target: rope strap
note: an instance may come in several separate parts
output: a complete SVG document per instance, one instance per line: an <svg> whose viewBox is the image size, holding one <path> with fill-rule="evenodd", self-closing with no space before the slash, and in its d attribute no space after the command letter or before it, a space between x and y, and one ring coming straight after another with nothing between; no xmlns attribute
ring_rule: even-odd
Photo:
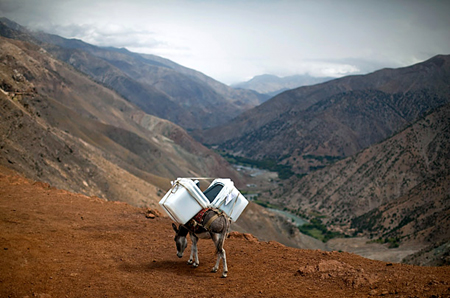
<svg viewBox="0 0 450 298"><path fill-rule="evenodd" d="M209 219L207 223L203 225L205 229L209 230L209 229L211 225L219 216L217 213Z"/></svg>

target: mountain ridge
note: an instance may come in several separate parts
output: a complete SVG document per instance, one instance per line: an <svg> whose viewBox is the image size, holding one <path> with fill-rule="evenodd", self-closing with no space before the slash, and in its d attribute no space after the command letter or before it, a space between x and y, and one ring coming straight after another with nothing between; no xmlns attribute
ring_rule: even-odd
<svg viewBox="0 0 450 298"><path fill-rule="evenodd" d="M293 75L284 77L280 77L275 75L267 74L259 75L247 81L234 84L230 86L238 90L240 88L253 90L259 93L268 95L271 97L278 95L278 94L290 89L294 89L303 86L309 85L313 85L327 81L334 78L328 77L314 77L307 74L301 75Z"/></svg>
<svg viewBox="0 0 450 298"><path fill-rule="evenodd" d="M166 121L167 136L148 130L135 120L138 113L159 123L164 120L146 114L114 92L93 82L84 74L49 56L46 51L34 44L0 37L0 45L2 52L0 59L2 115L6 118L1 124L2 144L0 154L0 163L13 168L31 178L45 181L66 189L113 200L125 200L137 205L154 205L172 177L183 176L229 176L239 181L237 174L226 161L195 141L182 129ZM121 179L134 186L127 192L119 187ZM172 140L170 133L177 135Z"/></svg>
<svg viewBox="0 0 450 298"><path fill-rule="evenodd" d="M266 97L253 91L245 90L236 90L216 81L197 71L183 67L167 59L151 55L134 53L125 49L103 48L91 45L79 40L71 40L41 32L33 32L33 36L41 42L41 46L59 58L110 87L139 106L146 112L172 121L188 129L195 129L214 126L223 123L243 111L259 104ZM110 73L111 77L105 77L105 71ZM94 64L104 64L98 68ZM150 102L147 97L151 97Z"/></svg>
<svg viewBox="0 0 450 298"><path fill-rule="evenodd" d="M350 235L368 236L374 239L396 239L397 244L423 243L429 245L443 241L449 241L450 213L449 196L450 186L449 159L450 119L450 103L434 110L388 139L369 147L355 155L339 161L334 164L298 179L293 178L284 185L284 191L277 193L273 199L266 196L267 200L283 205L294 212L308 217L312 214L320 214L321 221L328 224L331 229Z"/></svg>
<svg viewBox="0 0 450 298"><path fill-rule="evenodd" d="M279 163L290 163L296 172L301 173L308 171L304 155L343 157L353 154L369 145L380 141L431 109L448 102L450 95L449 79L450 67L450 56L439 55L422 63L398 69L383 69L367 75L350 76L311 86L302 87L282 93L257 107L242 114L226 125L207 130L195 136L202 142L211 145L217 145L233 154L259 159L269 157L277 159ZM372 115L373 112L390 113L389 117L383 116L391 124L385 125ZM371 127L377 121L375 134L365 141L366 133L372 133ZM301 143L306 137L317 144L311 145L302 145ZM367 126L364 128L359 127L361 123ZM318 163L313 166L320 166L324 163ZM355 119L356 114L360 119ZM366 102L366 98L372 99ZM359 114L363 110L365 114ZM263 142L258 140L264 138Z"/></svg>
<svg viewBox="0 0 450 298"><path fill-rule="evenodd" d="M395 245L425 243L442 250L441 241L446 241L448 234L439 231L448 229L448 171L448 136L449 56L440 55L422 63L399 69L384 69L365 76L351 76L320 84L287 91L234 119L232 125L207 131L220 131L214 138L220 142L214 143L234 154L263 159L269 158L289 167L299 175L283 182L274 181L269 184L285 187L271 190L263 198L311 217L325 216L322 221L329 229L351 235L361 235ZM66 48L37 42L35 37L0 24L0 32L13 38L0 37L0 112L5 119L0 125L0 164L16 170L30 178L86 195L128 202L136 206L154 206L175 177L211 176L232 178L239 187L246 184L246 179L217 154L197 142L181 127L165 119L146 113L131 100L108 88L106 83L128 90L135 89L144 97L153 94L143 102L151 109L167 110L171 117L189 121L207 110L179 114L173 107L197 106L198 102L190 99L178 104L174 99L181 89L161 91L163 86L186 80L188 88L196 79L220 84L193 70L186 69L162 58L155 58L151 64L135 66L150 58L121 49L104 49L91 46L96 55L80 48ZM260 231L280 232L280 240L291 245L303 245L298 229L253 206L242 226L247 229L250 221ZM155 86L137 78L146 68L158 68L157 76L164 78ZM197 92L212 95L219 91L206 83ZM80 41L70 41L75 47L86 46ZM176 75L171 72L177 67L181 67ZM181 72L193 73L190 78ZM215 106L216 111L227 111Z"/></svg>
<svg viewBox="0 0 450 298"><path fill-rule="evenodd" d="M31 179L85 195L125 202L137 206L158 206L158 201L170 187L170 181L178 177L227 177L232 179L237 187L245 187L247 179L220 156L197 142L181 127L169 121L146 113L131 102L66 62L59 60L35 42L0 37L0 114L7 120L0 122L0 164L16 171ZM251 231L263 235L261 226L272 224L260 215L260 209L254 207L259 211L252 214L252 222L260 222ZM276 239L282 242L298 245L299 240L292 240L292 235L279 235ZM207 188L207 181L201 180L201 188ZM25 34L23 40L34 39ZM23 34L12 30L11 34ZM268 226L274 231L280 228ZM279 219L279 226L284 225Z"/></svg>

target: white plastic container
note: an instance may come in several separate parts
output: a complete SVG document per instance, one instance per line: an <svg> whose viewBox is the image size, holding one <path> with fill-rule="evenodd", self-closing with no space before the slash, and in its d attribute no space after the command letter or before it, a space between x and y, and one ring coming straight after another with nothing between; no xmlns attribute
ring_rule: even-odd
<svg viewBox="0 0 450 298"><path fill-rule="evenodd" d="M234 183L229 179L215 179L210 185L206 191L205 189L205 194L207 194L209 190L221 185L223 186L219 193L215 197L211 203L211 207L217 208L225 212L231 219L234 223L238 219L241 214L248 204L248 200L244 197L234 185Z"/></svg>
<svg viewBox="0 0 450 298"><path fill-rule="evenodd" d="M201 210L210 206L210 202L192 180L187 178L178 178L173 184L172 188L166 193L159 203L160 205L173 220L181 224L185 224Z"/></svg>

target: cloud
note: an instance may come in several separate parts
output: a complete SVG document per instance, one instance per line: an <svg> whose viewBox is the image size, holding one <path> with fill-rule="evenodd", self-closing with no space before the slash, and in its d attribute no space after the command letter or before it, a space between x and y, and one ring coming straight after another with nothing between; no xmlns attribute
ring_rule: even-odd
<svg viewBox="0 0 450 298"><path fill-rule="evenodd" d="M63 36L67 38L72 38L81 39L86 42L96 45L101 46L126 47L135 48L145 48L149 49L156 48L166 45L165 41L160 41L155 37L155 33L149 30L133 28L125 25L114 23L100 23L98 24L84 24L54 25L50 27L44 26L37 26L36 28L43 31Z"/></svg>
<svg viewBox="0 0 450 298"><path fill-rule="evenodd" d="M393 1L348 0L336 1L328 0L314 1L292 0L239 1L199 0L115 0L0 0L0 14L26 26L70 38L77 38L99 46L125 47L130 50L158 55L172 60L185 66L198 70L223 82L229 83L264 73L271 73L281 76L306 73L318 76L340 76L349 74L370 72L385 67L399 67L422 61L435 55L450 53L450 1L397 0Z"/></svg>

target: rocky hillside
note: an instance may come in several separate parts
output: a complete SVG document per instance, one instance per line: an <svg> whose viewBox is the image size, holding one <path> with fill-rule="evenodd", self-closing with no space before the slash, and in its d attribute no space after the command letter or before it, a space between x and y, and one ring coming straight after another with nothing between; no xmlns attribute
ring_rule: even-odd
<svg viewBox="0 0 450 298"><path fill-rule="evenodd" d="M268 97L249 90L236 90L212 79L197 71L183 67L167 59L151 55L143 55L116 48L104 48L91 45L80 40L68 39L42 32L31 32L17 24L5 18L0 18L0 30L5 37L23 40L37 44L58 59L66 62L95 80L116 91L123 97L135 104L147 113L163 118L189 129L212 127L226 122L244 111L257 105Z"/></svg>
<svg viewBox="0 0 450 298"><path fill-rule="evenodd" d="M235 84L232 85L233 88L238 89L250 89L262 94L266 94L271 97L290 89L294 89L302 86L313 85L334 79L330 77L313 77L307 74L303 75L296 75L284 77L280 77L273 75L267 74L259 75L254 77L248 81Z"/></svg>
<svg viewBox="0 0 450 298"><path fill-rule="evenodd" d="M109 48L104 48L91 45L80 40L68 39L42 32L29 32L25 29L7 20L3 19L2 25L10 28L21 29L7 37L35 42L58 59L67 63L101 83L117 92L122 96L139 107L145 112L171 121L187 129L207 128L223 124L242 112L259 104L268 97L249 90L236 90L212 79L197 71L189 69L163 58L152 55L143 55L131 52L125 49Z"/></svg>
<svg viewBox="0 0 450 298"><path fill-rule="evenodd" d="M57 59L35 43L24 42L14 39L0 38L0 93L2 121L0 125L0 164L38 181L42 181L63 189L115 201L124 201L136 206L155 206L161 197L170 186L170 181L177 177L230 177L239 188L246 184L246 178L236 172L224 159L195 141L180 127L169 121L148 114L113 91L93 81L88 77L62 61ZM271 222L257 205L250 219L258 225L248 225L240 231L251 231L265 239L275 239L286 244L301 247L311 247L310 240L294 231L278 236L275 231L282 231L283 219ZM14 35L19 31L7 30L4 35ZM202 187L206 188L208 182L203 182ZM274 231L269 236L266 229Z"/></svg>
<svg viewBox="0 0 450 298"><path fill-rule="evenodd" d="M93 81L88 77L65 63L56 59L36 44L0 37L0 95L2 120L0 124L0 164L10 167L33 179L45 181L57 187L113 200L127 201L135 205L152 205L170 185L168 180L180 176L195 176L232 177L239 182L238 175L226 161L191 138L183 129L168 121L149 115L113 91Z"/></svg>
<svg viewBox="0 0 450 298"><path fill-rule="evenodd" d="M383 140L404 127L428 111L450 101L450 56L440 55L422 63L400 69L385 69L366 75L347 77L312 86L303 87L282 93L259 106L241 115L226 125L206 131L200 139L209 144L215 144L232 153L252 158L273 158L282 163L292 165L295 172L300 173L308 172L333 160L352 155L369 146Z"/></svg>
<svg viewBox="0 0 450 298"><path fill-rule="evenodd" d="M256 122L268 124L260 132L248 135L249 146L242 149L237 139L228 139L235 153L244 155L251 151L251 157L275 157L282 162L291 164L298 173L306 172L356 152L393 133L434 107L443 106L396 136L353 157L339 162L325 171L319 171L300 180L292 179L278 192L277 203L312 217L320 215L332 230L403 243L412 242L433 244L432 249L423 251L415 260L420 260L440 251L445 258L448 226L448 121L449 107L444 105L448 100L448 56L438 56L424 63L398 70L385 70L366 76L350 77L319 85L288 91L254 110L266 113L264 118L235 118L240 127L228 126L231 135L251 128ZM147 113L131 100L104 86L110 78L115 86L144 84L154 93L150 98L163 98L161 105L148 100L144 102L166 111L168 95L149 83L136 80L152 64L165 74L168 68L202 81L211 88L215 83L197 72L183 68L161 58L137 55L123 50L97 48L78 41L62 41L77 45L63 47L40 42L17 26L2 25L0 33L11 38L0 37L0 164L37 181L43 181L55 187L110 200L127 202L136 206L154 206L168 188L170 178L195 176L230 177L239 187L246 184L245 179L222 158L197 142L180 126ZM288 245L308 248L323 247L323 243L300 234L296 228L255 205L251 205L235 227L242 232L251 230L262 239L274 239ZM274 118L275 108L279 104L279 111L286 110ZM141 58L148 61L137 67Z"/></svg>
<svg viewBox="0 0 450 298"><path fill-rule="evenodd" d="M101 200L56 189L46 184L33 182L20 177L3 173L0 166L0 265L0 297L193 297L360 297L377 296L400 297L449 297L450 267L423 267L369 260L356 255L343 252L327 252L319 250L303 250L286 247L276 242L261 242L250 234L232 233L225 243L229 273L226 279L220 278L220 273L210 273L215 261L215 250L210 240L199 240L200 267L194 268L186 264L190 246L182 259L177 257L170 219L153 216L148 209L132 207L126 204Z"/></svg>
<svg viewBox="0 0 450 298"><path fill-rule="evenodd" d="M326 168L319 170L300 179L293 178L285 184L285 191L278 193L274 200L294 211L311 218L317 216L333 230L352 235L363 235L382 240L390 239L398 244L415 242L431 244L450 240L450 154L450 146L448 141L450 137L450 104L439 108L387 140L366 149L353 156L340 161Z"/></svg>

